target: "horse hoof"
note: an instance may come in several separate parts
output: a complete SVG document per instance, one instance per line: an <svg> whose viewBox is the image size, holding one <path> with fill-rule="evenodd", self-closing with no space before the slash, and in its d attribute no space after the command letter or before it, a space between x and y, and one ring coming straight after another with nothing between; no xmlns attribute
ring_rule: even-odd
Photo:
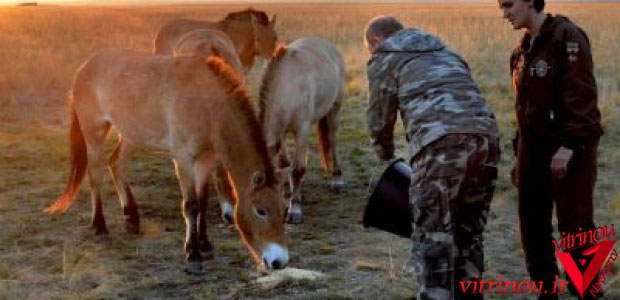
<svg viewBox="0 0 620 300"><path fill-rule="evenodd" d="M109 239L109 237L107 233L103 234L96 234L95 236L95 240L100 243L103 243L108 241Z"/></svg>
<svg viewBox="0 0 620 300"><path fill-rule="evenodd" d="M125 229L127 234L134 235L139 235L140 233L140 226L141 225L132 223L126 222L125 223Z"/></svg>
<svg viewBox="0 0 620 300"><path fill-rule="evenodd" d="M336 178L331 180L331 187L336 190L338 191L341 188L345 186L345 182L344 179L340 178Z"/></svg>
<svg viewBox="0 0 620 300"><path fill-rule="evenodd" d="M93 231L95 236L108 235L109 233L109 232L106 227L91 226L91 228Z"/></svg>
<svg viewBox="0 0 620 300"><path fill-rule="evenodd" d="M201 262L188 262L184 271L188 274L191 275L200 275L204 274L204 273Z"/></svg>
<svg viewBox="0 0 620 300"><path fill-rule="evenodd" d="M286 220L288 224L301 224L303 221L303 217L301 212L289 212L287 216L287 220Z"/></svg>
<svg viewBox="0 0 620 300"><path fill-rule="evenodd" d="M200 254L201 252L201 258L204 260L212 260L214 257L214 250L206 251L202 251L201 249Z"/></svg>
<svg viewBox="0 0 620 300"><path fill-rule="evenodd" d="M214 248L212 244L208 241L202 243L199 249L201 256L203 260L209 260L214 258Z"/></svg>

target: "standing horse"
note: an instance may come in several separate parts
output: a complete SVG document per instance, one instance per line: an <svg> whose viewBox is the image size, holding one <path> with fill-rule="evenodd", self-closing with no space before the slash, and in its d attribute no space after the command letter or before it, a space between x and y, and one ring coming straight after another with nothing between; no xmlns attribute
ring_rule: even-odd
<svg viewBox="0 0 620 300"><path fill-rule="evenodd" d="M173 56L196 56L206 58L214 54L219 55L238 72L242 75L246 71L238 57L233 43L225 33L215 29L198 29L190 32L181 37L175 46L173 52ZM214 177L215 185L221 210L221 216L225 223L230 224L234 224L234 207L237 201L237 196L234 192L233 184L225 168L220 163L216 167Z"/></svg>
<svg viewBox="0 0 620 300"><path fill-rule="evenodd" d="M66 210L77 195L84 176L88 172L93 210L92 227L97 235L108 233L103 212L100 191L106 163L104 152L105 140L112 125L119 133L120 141L107 163L113 177L125 217L126 230L138 234L139 226L138 209L123 171L135 150L140 147L169 153L173 160L183 199L182 209L186 224L185 248L187 261L187 272L194 274L201 272L201 260L212 255L213 247L207 236L205 218L198 218L207 211L207 179L214 166L221 162L229 172L239 198L235 211L236 226L255 260L269 269L285 267L289 258L284 233L284 205L272 163L266 147L261 127L254 114L245 88L236 72L220 58L156 56L120 49L107 49L96 54L80 67L75 78L70 105L72 120L70 129L71 163L69 181L65 191L47 211L54 212Z"/></svg>
<svg viewBox="0 0 620 300"><path fill-rule="evenodd" d="M285 48L279 48L267 67L260 89L259 117L264 128L267 145L272 155L278 155L277 167L290 169L285 147L285 134L293 133L296 144L295 155L291 172L282 172L289 175L284 187L285 198L290 199L287 221L294 224L302 222L301 199L301 184L306 168L307 145L311 124L318 123L318 142L322 159L322 167L332 175L332 184L336 186L344 185L336 148L336 133L338 126L338 115L345 98L345 66L339 51L325 40L318 38L304 38L295 41Z"/></svg>
<svg viewBox="0 0 620 300"><path fill-rule="evenodd" d="M154 42L154 52L157 54L172 54L175 46L180 38L184 35L192 31L200 29L217 29L227 34L232 41L243 65L249 70L252 66L256 56L261 56L266 59L270 59L276 47L277 38L277 34L274 29L276 20L276 14L269 20L267 14L264 12L251 9L230 13L223 20L216 22L211 22L183 19L176 19L162 26L158 33Z"/></svg>
<svg viewBox="0 0 620 300"><path fill-rule="evenodd" d="M211 38L213 43L221 43L222 38L212 34L205 40L205 35L192 33L193 31L206 29L222 31L232 42L241 63L245 68L241 73L243 74L253 66L255 57L260 56L270 60L276 47L277 37L275 30L276 14L272 15L271 22L265 12L251 9L241 11L229 13L223 20L216 22L211 22L183 19L176 19L162 26L158 33L154 42L154 50L156 54L172 54L180 48L186 50L188 46L192 46L198 38L203 44ZM218 192L223 221L230 224L234 222L233 217L233 209L236 198L227 171L220 166L216 167L215 185ZM238 69L234 62L224 56L234 67ZM201 38L195 35L202 35ZM207 50L212 49L208 46Z"/></svg>

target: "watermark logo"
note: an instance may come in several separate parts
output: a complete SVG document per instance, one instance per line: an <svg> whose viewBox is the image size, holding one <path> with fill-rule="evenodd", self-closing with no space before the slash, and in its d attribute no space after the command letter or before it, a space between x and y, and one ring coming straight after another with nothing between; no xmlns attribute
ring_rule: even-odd
<svg viewBox="0 0 620 300"><path fill-rule="evenodd" d="M613 227L613 223L608 230L606 226L573 235L563 233L564 237L560 239L560 242L553 241L557 250L556 254L574 285L581 298L582 298L597 275L599 275L598 282L592 285L590 289L591 294L596 297L607 276L611 274L611 268L618 255L615 249L612 251L615 241L604 240L614 236ZM583 247L583 251L579 252L570 249ZM605 265L606 259L610 253L612 254ZM559 252L561 248L565 252ZM578 258L576 262L574 258ZM577 246L574 245L577 241ZM572 250L569 252L565 251Z"/></svg>

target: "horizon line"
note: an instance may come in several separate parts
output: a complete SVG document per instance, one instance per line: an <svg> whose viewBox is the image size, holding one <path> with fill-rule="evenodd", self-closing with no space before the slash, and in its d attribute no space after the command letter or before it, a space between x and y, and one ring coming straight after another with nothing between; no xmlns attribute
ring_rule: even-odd
<svg viewBox="0 0 620 300"><path fill-rule="evenodd" d="M144 1L146 0L122 1L109 0L107 1L89 1L85 0L51 1L48 0L44 1L22 1L0 2L0 6L52 6L56 5L61 6L161 6L173 6L228 5L249 5L290 4L332 4L336 5L357 4L383 5L398 4L427 4L431 5L452 4L496 4L496 0L390 0L386 1L368 0L338 0L334 1L324 0L270 0L239 1L217 0L196 1L176 2L168 0ZM591 4L602 3L600 4L620 3L620 0L547 0L548 3L561 3L575 4L584 3Z"/></svg>

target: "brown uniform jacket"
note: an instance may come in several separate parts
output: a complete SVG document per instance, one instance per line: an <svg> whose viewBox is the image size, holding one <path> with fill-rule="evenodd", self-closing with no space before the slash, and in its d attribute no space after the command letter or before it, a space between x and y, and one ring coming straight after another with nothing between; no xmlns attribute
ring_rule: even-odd
<svg viewBox="0 0 620 300"><path fill-rule="evenodd" d="M597 104L597 90L593 70L593 64L589 41L584 31L579 28L566 17L548 15L540 30L539 34L530 48L530 35L526 33L518 47L514 50L510 60L511 74L517 97L515 106L519 128L518 136L535 136L571 149L581 147L586 142L601 135L600 114Z"/></svg>

